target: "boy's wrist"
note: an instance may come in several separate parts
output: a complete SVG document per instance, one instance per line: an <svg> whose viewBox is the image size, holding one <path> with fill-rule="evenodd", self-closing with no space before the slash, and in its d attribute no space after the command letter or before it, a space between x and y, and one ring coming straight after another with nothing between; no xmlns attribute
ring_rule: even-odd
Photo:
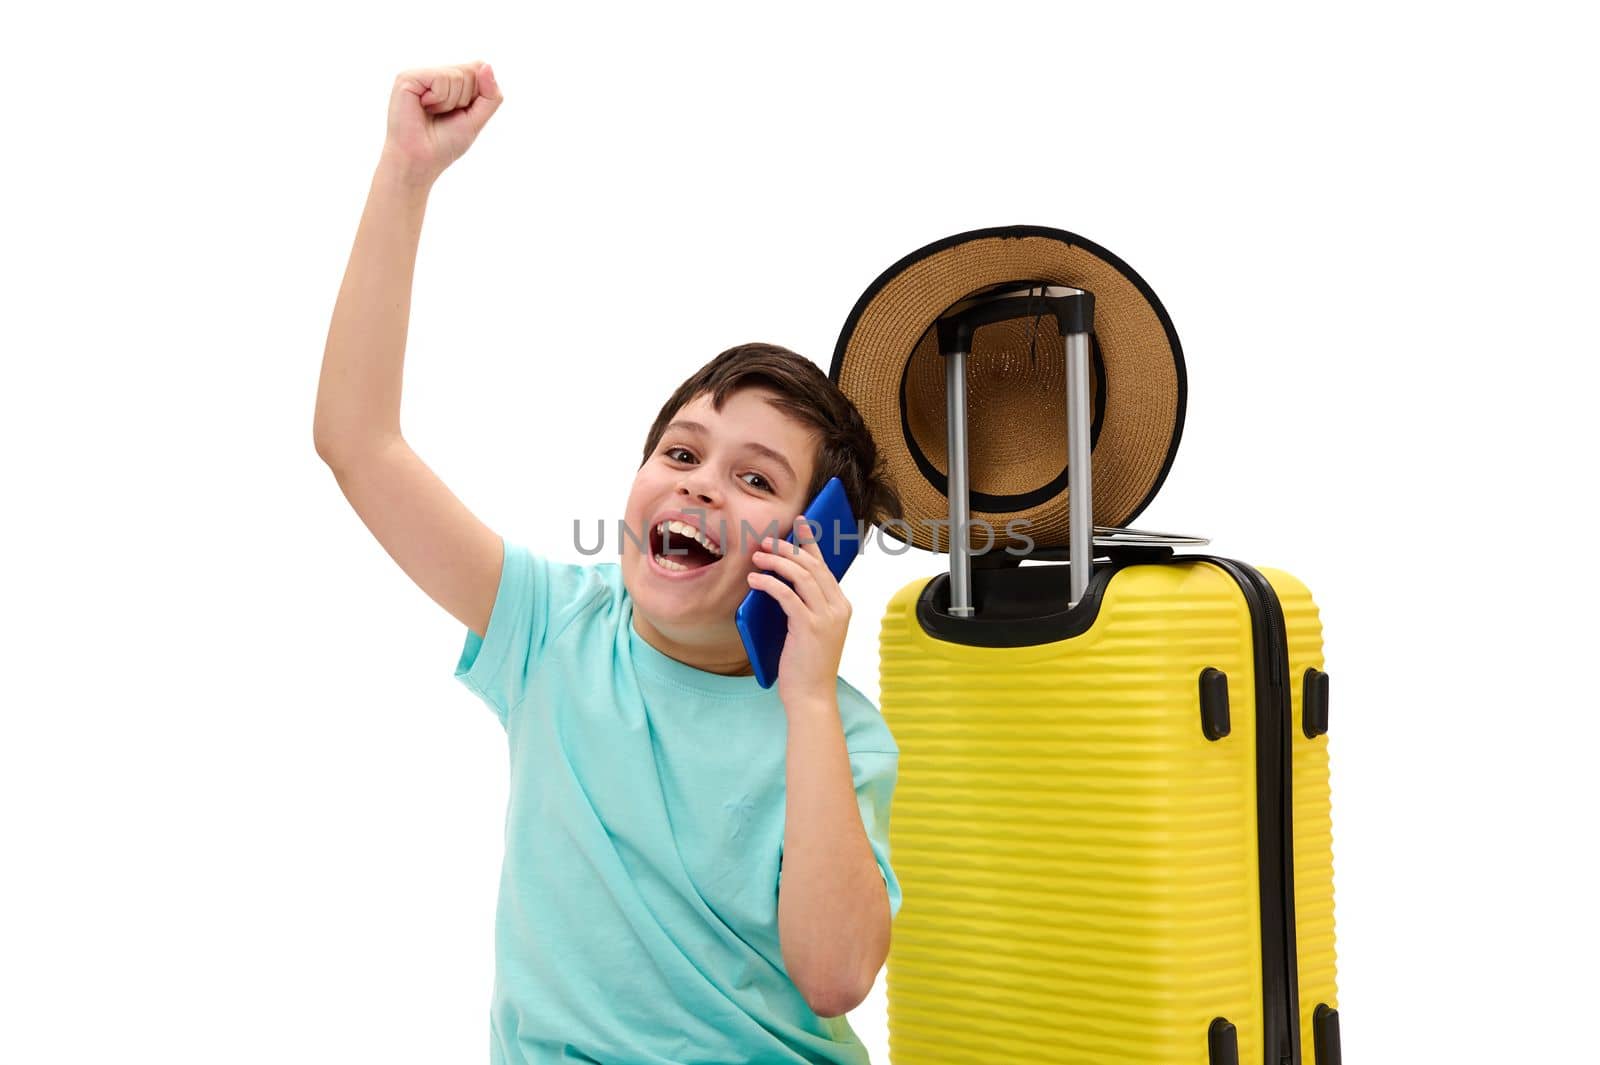
<svg viewBox="0 0 1600 1065"><path fill-rule="evenodd" d="M413 195L426 195L439 175L435 172L424 170L385 149L381 154L373 178L374 185Z"/></svg>
<svg viewBox="0 0 1600 1065"><path fill-rule="evenodd" d="M800 692L781 693L780 699L791 719L799 718L803 720L816 719L838 721L837 702L832 692L806 691Z"/></svg>

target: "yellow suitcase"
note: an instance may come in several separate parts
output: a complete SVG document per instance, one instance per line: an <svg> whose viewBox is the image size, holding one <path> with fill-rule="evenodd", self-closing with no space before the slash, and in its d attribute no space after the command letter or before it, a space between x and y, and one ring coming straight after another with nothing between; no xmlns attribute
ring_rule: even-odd
<svg viewBox="0 0 1600 1065"><path fill-rule="evenodd" d="M951 572L902 587L886 609L881 630L881 708L901 750L889 843L904 897L886 964L891 1065L1022 1063L1334 1065L1339 1061L1327 748L1327 686L1318 609L1304 585L1287 573L1208 555L1176 555L1160 534L1119 539L1100 551L1090 541L1091 522L1073 523L1069 554L1043 550L1032 556L1066 563L1021 565L1014 556L974 558L967 536L951 538ZM1051 288L1066 355L1071 513L1092 514L1086 433L1088 337L1093 323L1093 293ZM954 320L994 321L1008 313L999 290L954 308L938 323L947 369L951 529L967 529L965 335ZM1092 567L1071 564L1093 553L1102 557Z"/></svg>

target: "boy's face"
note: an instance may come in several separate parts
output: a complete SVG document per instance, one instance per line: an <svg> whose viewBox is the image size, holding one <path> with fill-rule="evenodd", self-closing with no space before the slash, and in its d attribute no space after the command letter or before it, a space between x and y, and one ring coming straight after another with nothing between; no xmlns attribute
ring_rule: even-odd
<svg viewBox="0 0 1600 1065"><path fill-rule="evenodd" d="M665 639L649 641L697 667L717 672L749 672L733 617L738 606L750 589L746 575L759 569L752 560L763 536L785 537L809 500L804 496L813 473L816 433L769 403L770 390L748 387L729 396L721 412L714 410L709 395L700 396L680 408L636 476L626 504L620 563L623 581L634 600L636 626L645 637L656 633ZM671 515L709 536L717 548L707 552L686 533L660 527Z"/></svg>

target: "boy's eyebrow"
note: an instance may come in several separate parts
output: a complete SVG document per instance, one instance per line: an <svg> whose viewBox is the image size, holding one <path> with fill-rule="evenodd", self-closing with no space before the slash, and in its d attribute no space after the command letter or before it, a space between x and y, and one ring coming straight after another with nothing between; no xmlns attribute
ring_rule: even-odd
<svg viewBox="0 0 1600 1065"><path fill-rule="evenodd" d="M743 443L743 447L753 451L780 465L791 479L798 480L797 476L782 454L766 446L752 441ZM709 435L709 430L702 424L694 421L680 420L669 423L662 432L664 433L676 430L705 435Z"/></svg>

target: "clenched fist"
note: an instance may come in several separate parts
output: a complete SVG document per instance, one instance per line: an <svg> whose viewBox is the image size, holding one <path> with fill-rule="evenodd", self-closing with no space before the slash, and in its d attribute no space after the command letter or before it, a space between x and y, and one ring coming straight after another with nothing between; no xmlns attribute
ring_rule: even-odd
<svg viewBox="0 0 1600 1065"><path fill-rule="evenodd" d="M468 149L503 99L491 67L480 60L454 66L432 67L404 71L396 77L389 102L387 136L382 154L405 173L409 180L429 184Z"/></svg>

